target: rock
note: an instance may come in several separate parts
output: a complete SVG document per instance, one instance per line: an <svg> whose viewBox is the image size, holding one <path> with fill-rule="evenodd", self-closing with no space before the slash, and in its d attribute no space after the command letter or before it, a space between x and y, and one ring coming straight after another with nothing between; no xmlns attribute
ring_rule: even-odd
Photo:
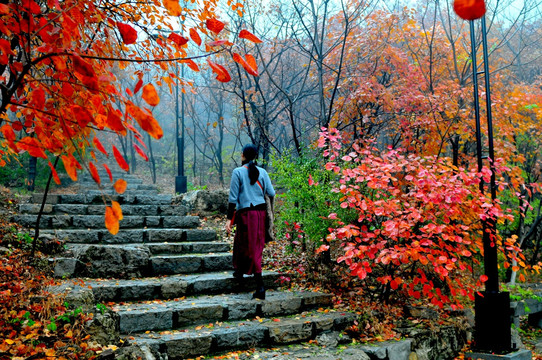
<svg viewBox="0 0 542 360"><path fill-rule="evenodd" d="M191 191L173 200L187 207L190 211L199 215L227 214L229 192L226 190L215 190L211 191L203 190L198 190L194 191Z"/></svg>
<svg viewBox="0 0 542 360"><path fill-rule="evenodd" d="M82 246L74 251L76 259L89 266L82 272L86 275L92 277L107 277L126 278L142 276L148 272L150 254L150 250L144 246L130 245L90 245L86 246Z"/></svg>
<svg viewBox="0 0 542 360"><path fill-rule="evenodd" d="M404 316L407 317L411 317L419 319L435 320L439 317L438 313L434 310L433 309L421 306L405 306L404 309Z"/></svg>
<svg viewBox="0 0 542 360"><path fill-rule="evenodd" d="M85 324L86 331L91 337L95 341L101 345L115 344L120 340L119 323L119 314L108 309L102 311L98 310L94 314L93 318Z"/></svg>
<svg viewBox="0 0 542 360"><path fill-rule="evenodd" d="M163 358L157 357L147 345L133 345L128 347L122 348L117 352L115 359L118 360L159 360Z"/></svg>
<svg viewBox="0 0 542 360"><path fill-rule="evenodd" d="M512 348L515 349L522 350L526 349L526 348L521 339L519 332L517 328L512 327L511 332L511 340Z"/></svg>
<svg viewBox="0 0 542 360"><path fill-rule="evenodd" d="M325 332L317 336L316 339L318 343L318 345L322 346L331 347L336 347L339 343L339 337L340 333L335 331L331 332Z"/></svg>
<svg viewBox="0 0 542 360"><path fill-rule="evenodd" d="M56 258L53 260L54 274L55 278L70 278L74 276L79 271L85 266L78 260L74 258L68 258L62 257L60 258Z"/></svg>

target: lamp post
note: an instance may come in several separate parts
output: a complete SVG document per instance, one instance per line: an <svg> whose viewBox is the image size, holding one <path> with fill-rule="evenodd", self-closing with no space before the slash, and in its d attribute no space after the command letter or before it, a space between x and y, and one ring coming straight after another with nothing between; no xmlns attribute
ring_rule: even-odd
<svg viewBox="0 0 542 360"><path fill-rule="evenodd" d="M177 148L177 175L175 178L175 193L187 193L187 178L184 172L184 150L185 128L184 120L185 118L185 93L181 92L181 108L180 117L181 123L179 127L179 80L177 78L176 91L176 128L175 137ZM184 78L184 67L181 67L181 77ZM178 63L176 63L176 74L178 78Z"/></svg>
<svg viewBox="0 0 542 360"><path fill-rule="evenodd" d="M485 291L475 295L475 347L478 351L501 354L510 352L513 348L511 342L510 303L509 292L499 292L496 234L496 219L487 216L482 222L483 228L484 273L487 277L485 284ZM454 0L454 10L462 19L469 20L471 47L471 56L473 72L473 92L476 128L477 155L478 171L481 172L483 166L482 159L482 140L480 120L480 109L478 87L478 75L475 31L474 20L481 18L481 27L483 51L484 75L485 80L488 150L491 175L489 186L493 205L496 199L496 185L494 161L495 157L494 153L491 98L487 41L487 34L485 16L486 9L484 0ZM484 183L481 178L479 191L484 192Z"/></svg>

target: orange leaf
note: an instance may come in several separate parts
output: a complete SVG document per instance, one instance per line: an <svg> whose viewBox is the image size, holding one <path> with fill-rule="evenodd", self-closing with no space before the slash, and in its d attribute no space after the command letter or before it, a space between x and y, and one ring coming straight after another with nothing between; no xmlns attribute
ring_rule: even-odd
<svg viewBox="0 0 542 360"><path fill-rule="evenodd" d="M113 209L107 205L105 213L105 225L109 232L114 235L118 233L119 229L119 223L118 219L115 215Z"/></svg>
<svg viewBox="0 0 542 360"><path fill-rule="evenodd" d="M164 0L163 3L164 6L170 15L175 16L180 16L182 13L182 9L180 5L178 0Z"/></svg>
<svg viewBox="0 0 542 360"><path fill-rule="evenodd" d="M54 56L56 57L52 57L52 59L57 71L59 71L63 72L67 70L66 62L65 61L62 57L58 56Z"/></svg>
<svg viewBox="0 0 542 360"><path fill-rule="evenodd" d="M234 61L238 63L243 66L244 69L250 74L254 76L258 76L257 70L251 67L244 58L240 55L236 53L235 52L232 56Z"/></svg>
<svg viewBox="0 0 542 360"><path fill-rule="evenodd" d="M53 165L49 160L48 163L48 164L51 170L53 178L56 184L59 185L61 184L61 182L60 180L57 172Z"/></svg>
<svg viewBox="0 0 542 360"><path fill-rule="evenodd" d="M179 46L181 46L185 45L188 41L189 40L175 33L170 33L170 35L168 37L169 40L173 42Z"/></svg>
<svg viewBox="0 0 542 360"><path fill-rule="evenodd" d="M127 187L127 183L126 181L122 179L118 179L114 184L113 186L116 192L120 194L123 194L125 191Z"/></svg>
<svg viewBox="0 0 542 360"><path fill-rule="evenodd" d="M163 131L159 124L153 116L137 107L132 104L128 104L127 109L128 113L135 119L143 130L156 139L160 139L163 135Z"/></svg>
<svg viewBox="0 0 542 360"><path fill-rule="evenodd" d="M196 29L192 28L190 28L189 31L190 38L199 46L200 46L202 42L201 38L198 33Z"/></svg>
<svg viewBox="0 0 542 360"><path fill-rule="evenodd" d="M257 72L258 67L256 61L256 59L250 54L246 54L245 56L246 62L248 66L251 70L250 72L249 69L245 68L245 70L254 76L258 76L258 70Z"/></svg>
<svg viewBox="0 0 542 360"><path fill-rule="evenodd" d="M67 174L73 181L77 181L77 166L74 164L77 162L73 156L74 155L68 154L70 155L66 155L60 156Z"/></svg>
<svg viewBox="0 0 542 360"><path fill-rule="evenodd" d="M261 40L257 37L248 31L244 29L242 30L241 30L239 34L239 38L241 38L246 39L255 43L262 43L262 40Z"/></svg>
<svg viewBox="0 0 542 360"><path fill-rule="evenodd" d="M156 106L159 104L160 100L156 91L155 87L151 84L148 84L143 87L143 92L142 96L145 101L151 106Z"/></svg>
<svg viewBox="0 0 542 360"><path fill-rule="evenodd" d="M135 43L137 40L137 31L131 26L127 24L124 24L120 22L117 22L117 27L120 33L124 43L128 45L131 44Z"/></svg>
<svg viewBox="0 0 542 360"><path fill-rule="evenodd" d="M112 201L112 209L115 216L119 221L123 219L123 216L121 207L119 203L115 201Z"/></svg>
<svg viewBox="0 0 542 360"><path fill-rule="evenodd" d="M230 75L224 67L211 61L212 60L207 59L208 64L209 64L213 71L217 75L216 79L221 82L229 82L231 79Z"/></svg>
<svg viewBox="0 0 542 360"><path fill-rule="evenodd" d="M108 174L110 181L111 182L113 181L113 177L111 171L107 165L107 164L104 163L103 165L105 169Z"/></svg>
<svg viewBox="0 0 542 360"><path fill-rule="evenodd" d="M223 29L225 25L225 24L220 21L216 19L209 19L207 20L206 21L206 26L208 29L216 34L219 34Z"/></svg>
<svg viewBox="0 0 542 360"><path fill-rule="evenodd" d="M129 171L129 166L128 164L117 148L113 145L113 153L116 160L118 164L121 168L122 169L126 171Z"/></svg>
<svg viewBox="0 0 542 360"><path fill-rule="evenodd" d="M143 80L141 78L136 85L134 89L134 94L138 92L141 88L143 84Z"/></svg>
<svg viewBox="0 0 542 360"><path fill-rule="evenodd" d="M137 144L133 144L134 147L136 151L145 161L149 161L149 159L147 155L144 152Z"/></svg>
<svg viewBox="0 0 542 360"><path fill-rule="evenodd" d="M34 138L28 137L28 136L21 139L18 143L18 148L22 150L26 150L31 156L43 158L47 158L47 157L39 142Z"/></svg>
<svg viewBox="0 0 542 360"><path fill-rule="evenodd" d="M96 166L91 162L89 162L89 170L91 175L93 179L96 183L100 184L101 182Z"/></svg>
<svg viewBox="0 0 542 360"><path fill-rule="evenodd" d="M199 72L200 70L198 66L193 60L189 59L188 59L181 60L181 63L186 63L190 69L191 69L196 72Z"/></svg>
<svg viewBox="0 0 542 360"><path fill-rule="evenodd" d="M72 57L72 61L74 68L75 71L80 74L84 76L91 77L95 77L95 72L91 64L90 64L77 55L73 55Z"/></svg>
<svg viewBox="0 0 542 360"><path fill-rule="evenodd" d="M97 149L101 152L106 155L108 155L107 152L97 137L96 136L93 138L93 142L96 148Z"/></svg>

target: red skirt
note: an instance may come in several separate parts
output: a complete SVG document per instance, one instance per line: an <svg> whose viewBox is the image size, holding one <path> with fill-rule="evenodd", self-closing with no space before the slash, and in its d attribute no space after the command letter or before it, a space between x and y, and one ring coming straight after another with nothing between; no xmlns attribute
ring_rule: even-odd
<svg viewBox="0 0 542 360"><path fill-rule="evenodd" d="M266 210L240 210L235 215L235 221L237 228L234 239L233 250L233 267L238 272L249 275L262 272L262 255L265 244L265 224Z"/></svg>

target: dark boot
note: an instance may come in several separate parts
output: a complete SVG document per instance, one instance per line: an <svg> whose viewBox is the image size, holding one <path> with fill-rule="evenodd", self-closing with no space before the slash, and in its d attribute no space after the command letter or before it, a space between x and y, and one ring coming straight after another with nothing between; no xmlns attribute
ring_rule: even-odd
<svg viewBox="0 0 542 360"><path fill-rule="evenodd" d="M256 290L253 294L253 299L258 299L265 300L265 290L261 273L255 273L254 276L256 283Z"/></svg>

